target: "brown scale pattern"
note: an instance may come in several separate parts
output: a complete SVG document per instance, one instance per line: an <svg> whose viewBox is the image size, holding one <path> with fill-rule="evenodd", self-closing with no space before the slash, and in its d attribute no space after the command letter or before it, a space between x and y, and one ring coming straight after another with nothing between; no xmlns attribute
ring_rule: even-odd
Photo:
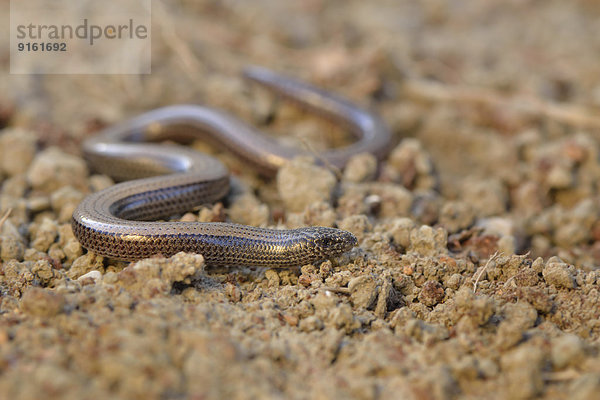
<svg viewBox="0 0 600 400"><path fill-rule="evenodd" d="M312 227L290 230L280 230L260 228L252 228L258 238L253 238L250 234L240 235L240 229L247 230L244 226L233 224L210 224L196 223L205 226L206 233L188 233L136 236L132 241L129 235L118 233L99 232L73 219L72 223L73 231L84 247L104 256L131 261L156 255L170 256L181 251L203 254L207 265L224 266L251 266L284 267L304 265L342 254L356 245L356 238L350 233L339 229L323 227Z"/></svg>
<svg viewBox="0 0 600 400"><path fill-rule="evenodd" d="M205 139L222 145L262 173L272 176L284 162L304 152L280 145L226 113L210 108L191 105L178 105L158 109L112 127L83 143L83 152L95 170L112 176L117 180L136 179L115 185L85 198L73 214L73 231L84 247L101 255L126 260L135 260L157 254L169 256L180 251L202 253L209 265L297 266L336 256L356 246L357 239L351 233L333 228L313 227L291 230L276 230L221 223L147 222L189 210L198 205L213 202L225 196L228 189L228 170L217 160L182 147L130 142L153 141L161 139ZM383 157L389 149L390 133L377 116L337 96L304 83L292 80L261 68L250 68L245 73L245 77L295 102L311 111L342 124L356 134L358 140L349 146L324 152L319 156L329 164L343 168L348 159L358 153L367 152ZM187 135L180 131L176 134L168 129L179 126L192 128ZM158 177L144 178L155 174L164 174Z"/></svg>

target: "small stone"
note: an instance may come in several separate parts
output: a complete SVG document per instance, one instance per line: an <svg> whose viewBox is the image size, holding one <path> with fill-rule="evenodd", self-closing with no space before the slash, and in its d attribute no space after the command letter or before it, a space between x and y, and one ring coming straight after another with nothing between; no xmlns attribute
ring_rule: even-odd
<svg viewBox="0 0 600 400"><path fill-rule="evenodd" d="M404 187L392 184L375 182L369 185L372 194L379 196L381 203L379 213L379 217L393 217L406 216L410 215L410 212L413 201L413 196L411 192Z"/></svg>
<svg viewBox="0 0 600 400"><path fill-rule="evenodd" d="M470 203L462 201L449 201L444 203L440 211L439 223L450 232L454 233L470 227L473 223L475 218L475 213Z"/></svg>
<svg viewBox="0 0 600 400"><path fill-rule="evenodd" d="M75 209L85 196L82 192L70 186L64 186L51 193L50 199L52 208L58 216L58 221L64 223L69 222Z"/></svg>
<svg viewBox="0 0 600 400"><path fill-rule="evenodd" d="M31 269L31 271L39 280L43 285L48 285L57 274L48 260L44 259L45 260L39 260L35 262Z"/></svg>
<svg viewBox="0 0 600 400"><path fill-rule="evenodd" d="M507 190L504 186L498 179L489 178L485 180L466 179L462 185L461 198L468 202L472 206L475 213L478 217L487 217L495 215L500 215L505 212L508 201L508 195Z"/></svg>
<svg viewBox="0 0 600 400"><path fill-rule="evenodd" d="M375 305L374 314L379 318L383 318L387 315L388 311L392 311L403 305L402 295L395 290L391 277L388 274L385 278L380 288L376 306Z"/></svg>
<svg viewBox="0 0 600 400"><path fill-rule="evenodd" d="M345 180L356 183L370 181L374 179L377 171L377 159L372 153L360 153L350 158L345 167L343 176Z"/></svg>
<svg viewBox="0 0 600 400"><path fill-rule="evenodd" d="M521 289L522 293L524 299L528 302L540 313L546 314L550 312L553 306L553 302L551 298L545 290L539 288L529 287L525 287Z"/></svg>
<svg viewBox="0 0 600 400"><path fill-rule="evenodd" d="M304 332L310 332L318 330L322 330L324 327L323 321L317 317L315 316L308 316L308 317L301 320L300 319L299 325L299 329Z"/></svg>
<svg viewBox="0 0 600 400"><path fill-rule="evenodd" d="M333 227L337 218L336 212L328 202L321 201L312 203L305 208L301 213L288 213L287 224L289 228L298 228L308 226L322 226Z"/></svg>
<svg viewBox="0 0 600 400"><path fill-rule="evenodd" d="M432 256L441 253L446 253L447 251L446 245L447 241L447 234L445 230L441 228L434 229L431 227L424 225L417 229L413 229L410 234L410 245L409 250L416 252L424 256Z"/></svg>
<svg viewBox="0 0 600 400"><path fill-rule="evenodd" d="M25 248L23 241L16 237L11 235L0 235L0 259L3 261L7 261L13 259L20 261L22 261L24 256Z"/></svg>
<svg viewBox="0 0 600 400"><path fill-rule="evenodd" d="M438 180L435 174L434 167L431 156L424 150L419 140L414 138L406 138L401 141L399 145L392 150L385 166L385 175L389 177L392 181L397 182L408 188L425 190L435 188L438 184Z"/></svg>
<svg viewBox="0 0 600 400"><path fill-rule="evenodd" d="M474 356L468 355L455 361L452 367L454 374L459 381L467 380L472 381L478 378L479 374L479 370L477 360Z"/></svg>
<svg viewBox="0 0 600 400"><path fill-rule="evenodd" d="M56 147L51 147L37 154L27 173L28 180L31 186L35 189L47 193L53 192L63 186L70 185L78 189L85 190L87 187L87 180L88 170L85 162L80 158L66 153Z"/></svg>
<svg viewBox="0 0 600 400"><path fill-rule="evenodd" d="M227 282L225 286L225 293L229 299L233 302L240 302L242 298L242 292L240 289L240 287L230 282Z"/></svg>
<svg viewBox="0 0 600 400"><path fill-rule="evenodd" d="M320 291L317 295L310 299L310 302L314 308L317 313L326 314L330 310L336 307L338 300L333 296L331 296L322 291Z"/></svg>
<svg viewBox="0 0 600 400"><path fill-rule="evenodd" d="M313 203L318 202L331 202L336 182L335 175L327 169L315 165L305 157L298 157L291 162L286 164L279 169L277 176L277 184L278 192L288 212L300 212Z"/></svg>
<svg viewBox="0 0 600 400"><path fill-rule="evenodd" d="M89 177L90 188L92 192L96 192L107 188L114 185L114 181L109 177L105 175L93 175Z"/></svg>
<svg viewBox="0 0 600 400"><path fill-rule="evenodd" d="M520 270L514 277L515 284L520 287L532 286L536 286L540 280L539 275L533 268L524 268Z"/></svg>
<svg viewBox="0 0 600 400"><path fill-rule="evenodd" d="M280 284L280 278L277 272L272 269L268 269L265 273L265 277L267 278L269 287L278 288Z"/></svg>
<svg viewBox="0 0 600 400"><path fill-rule="evenodd" d="M497 363L493 360L489 358L479 358L478 361L479 370L481 374L484 378L493 378L499 375L499 367Z"/></svg>
<svg viewBox="0 0 600 400"><path fill-rule="evenodd" d="M239 196L235 196L232 201L228 210L228 214L232 222L253 226L264 226L268 224L270 215L268 206L265 204L260 202L256 196L249 192L246 192Z"/></svg>
<svg viewBox="0 0 600 400"><path fill-rule="evenodd" d="M388 230L392 236L395 244L400 246L405 249L410 246L410 236L411 230L416 226L412 219L408 218L397 218L392 221L391 227Z"/></svg>
<svg viewBox="0 0 600 400"><path fill-rule="evenodd" d="M444 283L446 287L447 287L454 290L458 290L463 279L461 275L457 273L455 273L448 277Z"/></svg>
<svg viewBox="0 0 600 400"><path fill-rule="evenodd" d="M444 366L431 366L426 369L416 376L416 378L411 380L412 393L425 393L433 399L448 400L456 399L460 391L460 387L456 381L448 367Z"/></svg>
<svg viewBox="0 0 600 400"><path fill-rule="evenodd" d="M444 290L442 286L439 282L435 281L427 281L423 286L419 294L418 298L421 303L429 307L433 306L443 301L445 295Z"/></svg>
<svg viewBox="0 0 600 400"><path fill-rule="evenodd" d="M118 275L116 272L110 271L108 272L107 272L101 277L103 278L103 282L107 284L115 284L118 280Z"/></svg>
<svg viewBox="0 0 600 400"><path fill-rule="evenodd" d="M169 258L150 258L141 260L131 264L118 273L118 284L125 288L131 293L135 293L147 299L168 294L174 282L191 283L192 277L204 270L204 260L203 255L180 252Z"/></svg>
<svg viewBox="0 0 600 400"><path fill-rule="evenodd" d="M28 210L34 213L38 213L44 211L49 210L51 205L48 196L44 195L35 195L28 198L27 201L27 206Z"/></svg>
<svg viewBox="0 0 600 400"><path fill-rule="evenodd" d="M542 273L544 266L544 261L542 257L537 257L532 263L531 267L534 271L538 273Z"/></svg>
<svg viewBox="0 0 600 400"><path fill-rule="evenodd" d="M8 128L3 130L0 136L0 171L9 176L12 176L26 172L35 155L36 147L36 134L19 128Z"/></svg>
<svg viewBox="0 0 600 400"><path fill-rule="evenodd" d="M516 303L506 303L502 309L502 313L507 322L508 320L513 327L518 326L522 332L532 327L533 327L538 317L537 310L531 305L525 301L520 301Z"/></svg>
<svg viewBox="0 0 600 400"><path fill-rule="evenodd" d="M550 188L557 189L563 189L567 188L571 186L573 182L573 174L571 170L571 166L563 164L554 164L546 176L546 183Z"/></svg>
<svg viewBox="0 0 600 400"><path fill-rule="evenodd" d="M372 231L373 227L367 216L363 214L358 214L356 215L348 216L341 220L338 224L338 228L348 231L352 233L356 236L359 243L361 243L367 233Z"/></svg>
<svg viewBox="0 0 600 400"><path fill-rule="evenodd" d="M574 246L581 243L584 243L589 240L590 234L590 229L588 229L580 223L580 221L575 220L564 223L557 227L553 236L555 243L560 246L566 248Z"/></svg>
<svg viewBox="0 0 600 400"><path fill-rule="evenodd" d="M93 270L98 270L103 268L103 258L92 253L88 253L82 256L81 256L74 260L70 268L67 272L67 276L71 279L76 279Z"/></svg>
<svg viewBox="0 0 600 400"><path fill-rule="evenodd" d="M99 282L102 281L102 275L101 271L93 270L77 278L77 281L81 282L82 284L87 283L94 283L94 284Z"/></svg>
<svg viewBox="0 0 600 400"><path fill-rule="evenodd" d="M360 322L355 318L353 314L352 309L349 304L341 304L330 311L330 315L329 320L336 328L340 329L344 328L347 333L349 333L360 327Z"/></svg>
<svg viewBox="0 0 600 400"><path fill-rule="evenodd" d="M371 194L370 189L371 183L353 183L342 181L340 186L341 192L337 201L337 209L343 216L350 216L360 214L376 214L379 212L381 203L381 197L375 194ZM370 201L366 199L370 197Z"/></svg>
<svg viewBox="0 0 600 400"><path fill-rule="evenodd" d="M44 317L52 317L57 315L63 311L66 302L64 297L62 294L58 294L48 289L44 289L35 287L30 287L25 292L21 300L21 310L25 313L33 316Z"/></svg>
<svg viewBox="0 0 600 400"><path fill-rule="evenodd" d="M500 349L504 350L509 349L516 345L523 339L524 331L525 329L517 324L513 324L510 320L503 320L499 325L497 330L496 339L496 346Z"/></svg>
<svg viewBox="0 0 600 400"><path fill-rule="evenodd" d="M21 174L14 175L4 180L2 187L2 194L15 198L21 198L25 197L26 192L28 188L27 181L26 177L24 173L19 173Z"/></svg>
<svg viewBox="0 0 600 400"><path fill-rule="evenodd" d="M55 221L54 221L49 218L44 218L40 224L36 228L33 233L32 238L32 247L37 250L44 252L48 250L50 246L55 240L58 234L58 227Z"/></svg>
<svg viewBox="0 0 600 400"><path fill-rule="evenodd" d="M396 333L399 333L407 324L411 320L415 319L415 313L407 307L402 307L390 313L389 317L390 323L391 328L395 329Z"/></svg>
<svg viewBox="0 0 600 400"><path fill-rule="evenodd" d="M485 235L499 236L500 237L513 235L515 232L515 224L513 220L509 218L503 217L490 217L486 218L482 218L478 220L476 226L484 229L483 230L482 234Z"/></svg>
<svg viewBox="0 0 600 400"><path fill-rule="evenodd" d="M405 334L423 343L431 343L446 339L448 338L449 333L446 327L439 325L427 323L419 319L413 318L406 321L400 330L397 324L396 327L396 331L401 331Z"/></svg>
<svg viewBox="0 0 600 400"><path fill-rule="evenodd" d="M553 338L550 346L551 350L552 363L556 369L560 370L570 365L574 366L578 365L585 356L585 350L583 341L577 336L573 334L566 334L557 338Z"/></svg>
<svg viewBox="0 0 600 400"><path fill-rule="evenodd" d="M350 297L355 307L359 308L370 309L374 307L378 294L379 286L373 277L366 275L362 275L351 280L348 284L348 288L351 294Z"/></svg>
<svg viewBox="0 0 600 400"><path fill-rule="evenodd" d="M72 261L81 256L83 252L83 249L80 243L75 237L73 233L72 228L70 223L59 226L58 231L59 237L58 244L63 251L68 261Z"/></svg>
<svg viewBox="0 0 600 400"><path fill-rule="evenodd" d="M534 397L541 393L544 387L544 382L542 372L542 368L544 360L544 354L540 349L531 345L523 345L510 352L503 354L501 358L501 365L503 370L506 371L507 377L509 398L518 399L526 399Z"/></svg>
<svg viewBox="0 0 600 400"><path fill-rule="evenodd" d="M476 325L482 326L486 324L494 314L496 306L492 298L483 295L477 296L472 292L472 288L466 285L460 287L454 298L456 306L460 314L468 315L472 322Z"/></svg>
<svg viewBox="0 0 600 400"><path fill-rule="evenodd" d="M161 273L160 277L170 283L179 282L189 282L190 277L204 270L205 263L203 255L197 254L192 254L180 252L169 258L163 259ZM139 262L134 265L134 269L140 268Z"/></svg>
<svg viewBox="0 0 600 400"><path fill-rule="evenodd" d="M575 282L574 277L572 273L569 268L569 265L563 262L557 257L551 257L547 262L542 272L544 279L547 283L552 285L558 288L562 288L571 289L575 287Z"/></svg>

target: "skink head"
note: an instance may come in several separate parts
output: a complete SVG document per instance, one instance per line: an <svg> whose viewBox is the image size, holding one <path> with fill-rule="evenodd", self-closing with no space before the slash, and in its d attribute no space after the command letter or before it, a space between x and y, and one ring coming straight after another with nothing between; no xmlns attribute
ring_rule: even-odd
<svg viewBox="0 0 600 400"><path fill-rule="evenodd" d="M331 258L342 254L348 251L357 245L357 238L350 232L338 229L325 227L314 227L310 228L306 228L309 238L309 246L313 248L314 253L319 254L324 258Z"/></svg>

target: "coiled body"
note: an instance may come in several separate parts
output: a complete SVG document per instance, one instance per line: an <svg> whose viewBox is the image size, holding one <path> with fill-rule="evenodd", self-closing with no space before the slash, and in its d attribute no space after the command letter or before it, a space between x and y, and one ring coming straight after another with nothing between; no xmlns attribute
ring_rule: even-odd
<svg viewBox="0 0 600 400"><path fill-rule="evenodd" d="M265 174L272 174L287 160L303 152L280 146L238 120L220 111L200 106L183 105L161 108L108 129L83 144L83 151L94 168L119 180L136 179L121 183L86 197L74 212L72 224L74 233L83 246L98 254L124 260L135 260L158 254L169 256L180 251L201 253L208 265L231 265L285 267L302 265L340 255L356 245L356 238L351 233L334 228L312 227L290 230L266 229L226 223L149 222L171 215L187 211L198 205L214 202L227 194L229 181L228 171L217 159L181 147L129 142L141 142L168 138L185 139L200 137L225 147ZM263 69L255 68L247 71L246 76L316 112L343 123L356 133L360 140L349 147L323 153L323 157L334 165L343 166L348 158L359 152L370 152L381 156L385 153L390 136L378 118L344 100L306 84L288 79ZM173 128L180 126L194 129L175 135Z"/></svg>

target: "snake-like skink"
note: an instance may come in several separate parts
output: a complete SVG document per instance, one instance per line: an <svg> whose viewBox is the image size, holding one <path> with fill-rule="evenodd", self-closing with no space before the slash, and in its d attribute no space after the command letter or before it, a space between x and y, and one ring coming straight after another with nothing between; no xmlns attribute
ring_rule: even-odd
<svg viewBox="0 0 600 400"><path fill-rule="evenodd" d="M358 240L351 232L325 227L311 227L289 230L267 229L228 223L158 222L154 220L185 212L197 206L219 200L227 194L229 187L228 170L216 159L181 146L140 143L167 139L182 140L201 138L226 148L264 174L274 174L283 163L304 152L298 149L282 146L227 113L207 107L194 105L177 105L157 109L106 129L83 143L83 152L92 168L119 181L135 179L117 184L86 197L73 213L72 226L75 235L84 247L100 255L130 261L158 254L169 256L181 251L203 254L207 265L287 267L307 264L341 255L356 245ZM244 76L316 113L340 123L355 133L359 140L347 147L320 153L321 160L342 168L350 157L361 152L368 152L382 157L389 147L390 135L382 121L375 115L339 97L302 82L296 81L259 67L252 67L244 71Z"/></svg>

